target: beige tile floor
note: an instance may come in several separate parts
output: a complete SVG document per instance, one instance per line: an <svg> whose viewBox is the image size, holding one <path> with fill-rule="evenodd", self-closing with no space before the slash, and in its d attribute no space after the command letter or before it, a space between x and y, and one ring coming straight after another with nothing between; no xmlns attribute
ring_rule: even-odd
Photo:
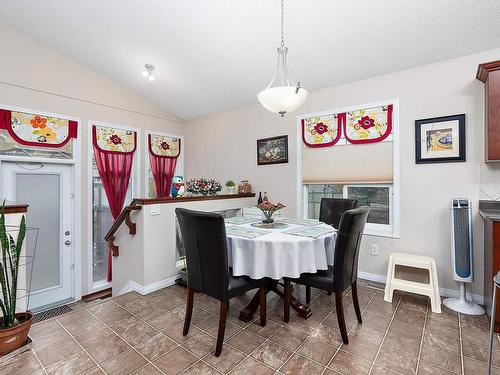
<svg viewBox="0 0 500 375"><path fill-rule="evenodd" d="M350 340L349 346L342 344L337 326L333 297L313 289L312 316L305 320L293 314L290 323L283 324L281 301L277 296L268 295L268 322L264 329L256 321L246 324L238 320L239 309L249 301L252 293L232 300L222 356L217 359L213 354L218 326L218 302L202 295L196 295L193 321L189 335L183 338L182 331L185 297L185 289L174 286L143 296L133 293L89 304L78 304L79 310L36 324L32 327L33 349L5 363L0 363L0 374L108 374L112 375L141 374L319 374L486 374L487 348L487 320L485 316L473 317L457 314L445 308L441 315L430 312L428 300L416 295L397 293L392 304L383 301L383 293L360 282L359 293L363 319L363 325L357 324L349 292L344 296ZM495 339L494 374L500 374L500 344ZM304 299L304 288L299 287L294 294Z"/></svg>

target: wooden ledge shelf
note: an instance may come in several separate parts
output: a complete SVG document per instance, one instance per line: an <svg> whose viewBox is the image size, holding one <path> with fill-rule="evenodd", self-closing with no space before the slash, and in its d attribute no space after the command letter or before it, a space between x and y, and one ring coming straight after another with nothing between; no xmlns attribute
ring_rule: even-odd
<svg viewBox="0 0 500 375"><path fill-rule="evenodd" d="M26 204L18 204L14 203L10 204L7 201L4 208L3 207L3 212L6 214L23 213L27 213L28 209L28 205ZM0 206L1 206L1 202L0 201ZM1 207L0 208L1 211Z"/></svg>
<svg viewBox="0 0 500 375"><path fill-rule="evenodd" d="M129 235L136 235L136 223L132 222L131 217L131 212L141 210L143 206L157 204L164 204L186 202L201 201L218 200L255 197L255 193L245 193L243 194L238 194L207 196L195 196L175 198L170 197L164 198L134 198L130 205L125 207L114 222L104 238L107 242L110 249L114 257L119 256L119 247L114 242L116 233L122 224L125 223L129 229Z"/></svg>

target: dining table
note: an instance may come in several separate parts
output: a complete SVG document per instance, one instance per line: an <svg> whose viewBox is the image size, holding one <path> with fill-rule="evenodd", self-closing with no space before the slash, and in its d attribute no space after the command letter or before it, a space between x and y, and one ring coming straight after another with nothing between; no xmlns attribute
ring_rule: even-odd
<svg viewBox="0 0 500 375"><path fill-rule="evenodd" d="M267 293L272 292L284 299L284 292L282 286L279 282L283 277L292 278L297 278L303 273L314 273L321 270L326 270L333 265L336 234L336 229L331 226L314 219L288 218L278 218L272 223L264 223L261 219L245 217L233 217L225 220L226 230L228 241L228 262L234 276L247 276L253 279L265 280ZM259 306L259 297L257 292L246 307L241 310L239 319L245 322L250 322ZM301 302L292 295L291 300L291 307L297 312L300 317L308 319L312 312L310 306Z"/></svg>

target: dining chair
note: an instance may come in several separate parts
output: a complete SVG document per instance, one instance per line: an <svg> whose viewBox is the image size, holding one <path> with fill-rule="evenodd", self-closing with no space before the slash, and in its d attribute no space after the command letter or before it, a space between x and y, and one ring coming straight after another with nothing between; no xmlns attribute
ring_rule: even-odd
<svg viewBox="0 0 500 375"><path fill-rule="evenodd" d="M345 211L342 215L337 233L333 266L328 266L328 270L321 270L316 273L304 273L298 278L284 278L284 318L285 322L289 322L290 312L290 304L291 282L324 290L335 293L335 299L337 318L343 342L346 344L349 342L345 323L342 294L346 290L351 287L354 308L358 322L362 324L362 320L357 293L358 258L360 245L369 210L367 206Z"/></svg>
<svg viewBox="0 0 500 375"><path fill-rule="evenodd" d="M228 258L227 239L223 215L196 211L180 208L175 209L182 237L186 257L188 286L187 291L187 302L183 332L184 336L188 334L192 316L194 300L194 292L203 293L220 301L220 308L219 325L215 356L220 356L223 344L226 322L230 299L253 289L260 288L260 326L266 326L266 292L264 284L259 280L254 280L244 276L233 276L228 265Z"/></svg>
<svg viewBox="0 0 500 375"><path fill-rule="evenodd" d="M320 208L319 221L320 221L333 226L334 228L338 228L342 214L346 211L352 209L356 208L358 202L356 199L338 198L322 198L320 204Z"/></svg>
<svg viewBox="0 0 500 375"><path fill-rule="evenodd" d="M332 226L337 229L339 225L342 214L346 211L352 209L356 208L358 202L356 199L340 198L322 198L320 204L320 210L319 221L320 221ZM311 297L311 287L307 285L306 290L306 303L310 303ZM328 295L331 295L331 292L328 292Z"/></svg>

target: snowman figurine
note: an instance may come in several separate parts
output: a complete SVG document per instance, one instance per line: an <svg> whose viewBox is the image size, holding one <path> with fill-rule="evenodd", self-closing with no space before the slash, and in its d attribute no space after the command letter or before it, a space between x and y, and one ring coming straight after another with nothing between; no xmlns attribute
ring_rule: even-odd
<svg viewBox="0 0 500 375"><path fill-rule="evenodd" d="M171 196L174 198L183 196L185 191L185 184L182 176L174 176L172 179Z"/></svg>

